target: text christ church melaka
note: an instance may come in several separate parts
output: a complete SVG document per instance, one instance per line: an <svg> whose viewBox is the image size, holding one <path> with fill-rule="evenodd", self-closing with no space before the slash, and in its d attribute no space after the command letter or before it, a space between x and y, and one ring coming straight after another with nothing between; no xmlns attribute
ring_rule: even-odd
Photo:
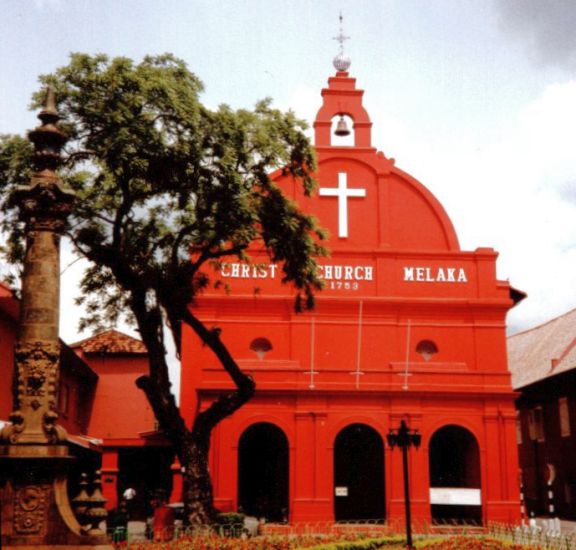
<svg viewBox="0 0 576 550"><path fill-rule="evenodd" d="M398 428L402 420L422 435L422 447L410 450L412 512L416 521L515 522L520 516L514 402L506 360L505 316L522 294L496 278L496 253L491 247L462 252L449 217L431 192L371 146L371 122L362 104L363 92L349 75L347 58L335 58L336 74L322 91L323 104L314 122L319 188L314 197L305 197L297 183L278 173L276 183L329 231L330 258L321 260L320 273L326 284L311 312L295 314L293 292L281 284L280 268L254 252L252 265L233 263L222 265L220 275L230 288L229 295L220 290L207 291L198 302L197 314L209 325L221 327L224 340L241 368L254 376L258 387L255 397L214 431L210 467L214 482L215 506L224 511L238 510L268 521L396 520L404 517L401 452L393 452L385 443L388 430ZM188 421L218 392L232 384L216 359L188 329L183 337L181 406ZM338 145L332 128L344 116L353 123L353 145Z"/></svg>

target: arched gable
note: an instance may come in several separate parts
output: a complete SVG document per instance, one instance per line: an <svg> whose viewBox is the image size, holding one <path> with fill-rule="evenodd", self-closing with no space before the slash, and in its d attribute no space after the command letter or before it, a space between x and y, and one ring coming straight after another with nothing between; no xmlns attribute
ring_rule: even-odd
<svg viewBox="0 0 576 550"><path fill-rule="evenodd" d="M398 168L394 167L387 179L390 189L387 197L389 202L384 207L389 218L389 233L388 244L392 249L413 250L437 250L459 251L460 247L454 227L443 206L433 194L421 183L413 177Z"/></svg>

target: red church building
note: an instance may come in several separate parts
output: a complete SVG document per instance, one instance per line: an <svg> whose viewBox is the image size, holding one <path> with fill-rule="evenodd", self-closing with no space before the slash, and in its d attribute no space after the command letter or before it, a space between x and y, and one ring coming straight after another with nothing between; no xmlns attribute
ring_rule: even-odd
<svg viewBox="0 0 576 550"><path fill-rule="evenodd" d="M231 287L228 295L219 290L207 291L198 302L196 312L208 325L221 327L223 339L240 365L257 383L256 397L216 428L210 454L216 506L223 510L237 510L272 521L392 520L404 518L402 454L386 444L386 435L403 421L422 435L422 446L409 452L413 517L418 521L515 522L520 515L514 400L506 358L506 313L523 295L495 277L497 253L491 248L461 251L455 229L441 204L429 190L371 145L371 119L362 104L363 93L349 74L345 58L335 59L336 73L322 92L323 103L314 122L319 188L314 197L306 198L296 183L278 173L274 181L329 232L330 257L320 260L325 289L317 295L315 310L302 314L295 313L293 292L281 284L279 268L254 250L251 264L230 263L221 267L220 277ZM215 357L187 329L183 338L181 407L188 420L231 383ZM353 142L343 145L334 130L343 130L344 122L352 125Z"/></svg>

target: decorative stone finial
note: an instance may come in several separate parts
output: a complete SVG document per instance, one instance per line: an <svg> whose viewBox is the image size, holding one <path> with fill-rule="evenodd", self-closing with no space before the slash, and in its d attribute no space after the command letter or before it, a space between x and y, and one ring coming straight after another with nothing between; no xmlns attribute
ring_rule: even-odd
<svg viewBox="0 0 576 550"><path fill-rule="evenodd" d="M38 117L43 124L29 133L29 138L33 143L35 148L34 161L36 170L41 171L45 169L55 170L61 163L61 157L60 153L62 148L67 141L67 137L56 125L60 118L56 109L55 94L53 87L49 86L47 89L46 97L43 110L39 113Z"/></svg>
<svg viewBox="0 0 576 550"><path fill-rule="evenodd" d="M339 34L332 38L339 42L339 53L334 57L333 61L333 65L337 71L342 72L347 71L351 64L350 58L344 54L344 42L351 37L345 35L343 31L343 17L341 12L339 18L340 23Z"/></svg>
<svg viewBox="0 0 576 550"><path fill-rule="evenodd" d="M26 449L36 456L54 453L48 446L63 444L67 438L66 430L58 424L57 402L60 370L59 310L59 239L65 228L68 216L72 210L75 194L60 182L56 169L61 161L60 151L68 138L56 125L60 117L55 106L54 91L49 87L43 109L38 116L43 124L28 134L34 145L34 158L35 168L29 185L19 186L13 195L20 208L20 218L26 222L26 252L23 268L19 331L14 353L16 377L14 401L15 407L10 416L11 423L0 430L0 443L8 444L5 450L9 453L13 452L10 445L22 445L19 453L24 454ZM62 446L62 454L68 451Z"/></svg>

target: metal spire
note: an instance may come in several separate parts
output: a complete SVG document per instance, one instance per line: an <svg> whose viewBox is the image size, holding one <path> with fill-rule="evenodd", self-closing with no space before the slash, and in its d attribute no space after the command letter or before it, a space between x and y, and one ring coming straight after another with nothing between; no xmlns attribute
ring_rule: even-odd
<svg viewBox="0 0 576 550"><path fill-rule="evenodd" d="M344 54L344 42L351 38L344 34L343 27L343 17L341 11L339 17L340 25L339 32L337 36L332 38L338 42L339 42L339 51L338 55L334 57L333 64L337 71L347 71L350 66L351 62L350 58Z"/></svg>

